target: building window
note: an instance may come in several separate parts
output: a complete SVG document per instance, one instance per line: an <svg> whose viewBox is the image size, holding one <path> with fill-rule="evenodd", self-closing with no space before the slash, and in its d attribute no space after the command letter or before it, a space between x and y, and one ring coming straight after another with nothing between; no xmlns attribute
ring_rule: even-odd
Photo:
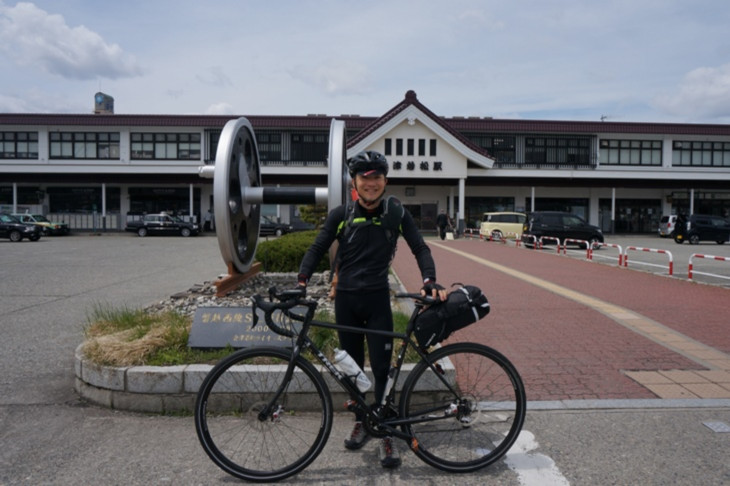
<svg viewBox="0 0 730 486"><path fill-rule="evenodd" d="M261 161L282 161L281 140L281 134L277 132L261 132L256 134L259 156Z"/></svg>
<svg viewBox="0 0 730 486"><path fill-rule="evenodd" d="M384 155L388 156L392 155L392 139L388 138L387 137L384 141Z"/></svg>
<svg viewBox="0 0 730 486"><path fill-rule="evenodd" d="M49 211L52 213L67 213L76 212L91 213L95 211L101 211L102 207L102 192L101 187L48 187L47 191L49 196ZM116 213L120 211L120 187L106 187L106 211Z"/></svg>
<svg viewBox="0 0 730 486"><path fill-rule="evenodd" d="M52 132L49 134L50 150L50 159L113 159L118 160L120 156L119 146L120 136L119 132Z"/></svg>
<svg viewBox="0 0 730 486"><path fill-rule="evenodd" d="M0 158L5 159L38 159L38 132L0 132Z"/></svg>
<svg viewBox="0 0 730 486"><path fill-rule="evenodd" d="M527 137L525 140L525 164L532 165L565 166L590 165L590 138L554 137Z"/></svg>
<svg viewBox="0 0 730 486"><path fill-rule="evenodd" d="M435 139L430 139L429 152L429 156L433 157L438 155L437 154L437 140Z"/></svg>
<svg viewBox="0 0 730 486"><path fill-rule="evenodd" d="M511 136L489 136L473 134L467 134L467 137L471 142L484 149L494 158L496 162L501 163L513 164L516 159L515 152L515 137Z"/></svg>
<svg viewBox="0 0 730 486"><path fill-rule="evenodd" d="M198 133L133 133L131 135L131 158L134 160L152 159L157 160L200 160L201 156L201 135Z"/></svg>
<svg viewBox="0 0 730 486"><path fill-rule="evenodd" d="M424 139L419 139L418 142L418 156L425 156L426 154L426 140Z"/></svg>
<svg viewBox="0 0 730 486"><path fill-rule="evenodd" d="M662 166L662 141L658 140L622 140L602 139L600 142L600 155L601 165L622 165L645 166Z"/></svg>
<svg viewBox="0 0 730 486"><path fill-rule="evenodd" d="M398 156L402 156L403 154L403 140L401 139L396 139L396 151L395 155Z"/></svg>
<svg viewBox="0 0 730 486"><path fill-rule="evenodd" d="M291 161L307 162L314 161L324 163L328 159L329 145L329 136L326 134L312 133L295 133L291 135Z"/></svg>
<svg viewBox="0 0 730 486"><path fill-rule="evenodd" d="M33 205L41 203L41 198L39 195L41 192L40 188L36 186L18 186L16 195L17 197L17 203L21 205ZM13 186L0 186L0 204L9 205L13 204Z"/></svg>
<svg viewBox="0 0 730 486"><path fill-rule="evenodd" d="M214 164L216 158L219 141L222 130L206 130L206 137L207 143L205 144L206 148L206 152L205 157L206 164Z"/></svg>
<svg viewBox="0 0 730 486"><path fill-rule="evenodd" d="M413 156L415 153L414 139L407 139L407 156Z"/></svg>
<svg viewBox="0 0 730 486"><path fill-rule="evenodd" d="M703 142L693 141L674 141L673 145L672 166L679 166L710 167L730 167L730 142L717 142L707 141Z"/></svg>

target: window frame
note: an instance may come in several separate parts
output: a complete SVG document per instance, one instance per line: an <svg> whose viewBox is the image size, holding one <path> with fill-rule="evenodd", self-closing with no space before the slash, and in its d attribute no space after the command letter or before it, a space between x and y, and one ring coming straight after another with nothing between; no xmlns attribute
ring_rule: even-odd
<svg viewBox="0 0 730 486"><path fill-rule="evenodd" d="M22 131L0 131L0 159L39 159L38 144L38 132Z"/></svg>
<svg viewBox="0 0 730 486"><path fill-rule="evenodd" d="M202 152L202 134L198 132L130 132L130 160L201 160Z"/></svg>

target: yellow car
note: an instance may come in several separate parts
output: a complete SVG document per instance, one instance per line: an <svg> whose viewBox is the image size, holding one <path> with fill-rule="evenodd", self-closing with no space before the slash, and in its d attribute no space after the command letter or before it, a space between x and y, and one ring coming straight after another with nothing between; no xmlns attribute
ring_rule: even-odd
<svg viewBox="0 0 730 486"><path fill-rule="evenodd" d="M521 239L523 228L526 221L526 214L518 212L484 212L479 229L481 239L503 239L507 238L514 239Z"/></svg>

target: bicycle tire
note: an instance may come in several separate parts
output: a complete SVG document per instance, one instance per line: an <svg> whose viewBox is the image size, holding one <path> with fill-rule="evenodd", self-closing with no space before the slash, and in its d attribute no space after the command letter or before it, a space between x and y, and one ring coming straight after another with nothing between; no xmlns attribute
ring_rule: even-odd
<svg viewBox="0 0 730 486"><path fill-rule="evenodd" d="M463 403L455 408L456 404L454 395L438 378L424 360L418 362L404 384L399 406L402 419L420 419L413 423L402 426L403 431L415 437L417 445L413 452L422 460L433 467L449 472L462 473L473 472L497 461L508 451L521 431L526 412L526 397L523 383L515 367L498 351L478 343L457 343L440 348L429 354L433 362L439 361L442 373L460 394Z"/></svg>
<svg viewBox="0 0 730 486"><path fill-rule="evenodd" d="M321 453L328 439L333 424L333 410L329 390L320 372L308 361L301 357L297 358L293 378L279 399L280 411L278 418L267 417L263 422L259 420L258 413L262 406L269 403L274 393L281 384L290 356L289 351L279 348L252 348L238 351L220 361L207 375L199 389L195 406L195 423L197 435L205 451L215 464L234 477L254 482L270 482L277 481L301 472Z"/></svg>

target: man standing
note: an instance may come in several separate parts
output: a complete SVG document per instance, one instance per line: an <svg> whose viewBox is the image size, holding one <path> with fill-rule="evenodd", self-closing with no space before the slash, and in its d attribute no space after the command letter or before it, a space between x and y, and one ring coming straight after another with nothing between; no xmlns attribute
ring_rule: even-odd
<svg viewBox="0 0 730 486"><path fill-rule="evenodd" d="M441 240L444 240L446 236L446 231L451 225L448 217L446 214L444 209L441 209L436 221L439 229L439 233Z"/></svg>
<svg viewBox="0 0 730 486"><path fill-rule="evenodd" d="M337 207L330 212L320 232L302 260L298 277L298 285L305 288L315 268L335 240L339 240L338 254L332 270L338 272L335 293L335 320L339 325L393 332L388 273L399 235L403 236L415 257L424 282L423 292L436 298L445 299L446 293L436 282L435 265L429 248L425 243L410 213L393 197L384 197L387 182L388 164L384 156L374 150L360 153L348 160L349 172L358 198L354 203ZM365 362L365 338L367 341L370 363L375 381L375 399L378 404L383 398L392 356L392 337L373 334L338 332L341 348L348 352L363 370ZM345 447L352 450L360 448L370 439L363 425L364 413L359 411L352 434L345 440ZM379 452L381 465L387 468L398 467L401 461L390 436L381 440Z"/></svg>

